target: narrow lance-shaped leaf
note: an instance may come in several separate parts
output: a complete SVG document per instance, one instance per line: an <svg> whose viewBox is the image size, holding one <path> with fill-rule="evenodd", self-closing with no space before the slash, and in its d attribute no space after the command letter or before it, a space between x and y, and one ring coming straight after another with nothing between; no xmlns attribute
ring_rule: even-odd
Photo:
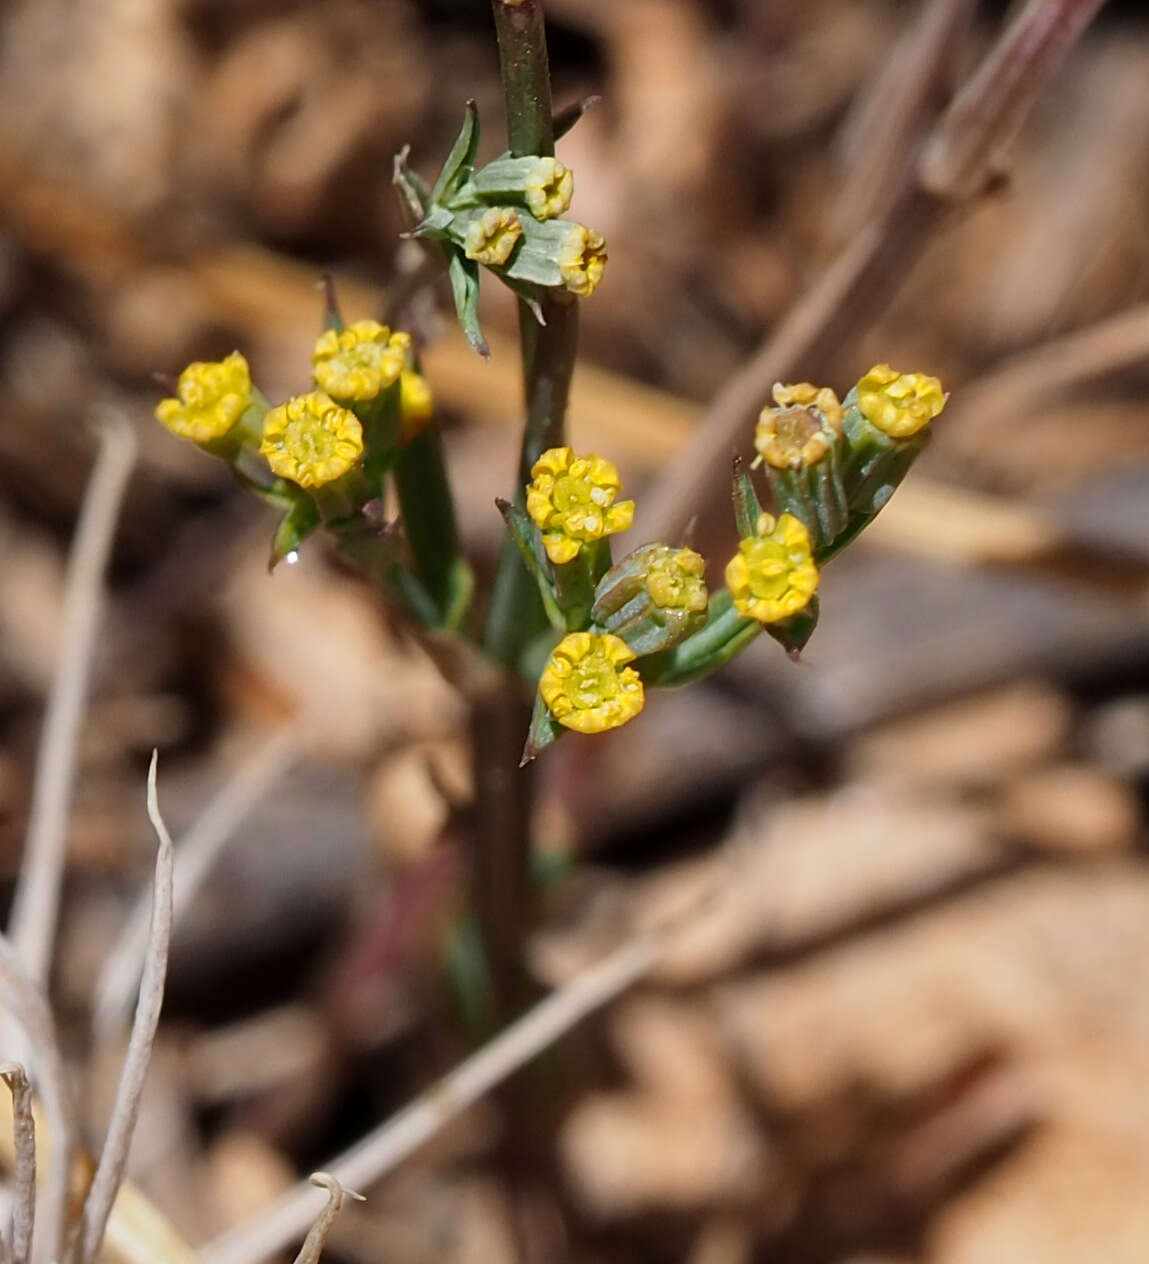
<svg viewBox="0 0 1149 1264"><path fill-rule="evenodd" d="M449 200L450 194L470 177L479 142L479 126L476 102L472 99L466 103L464 120L459 134L430 193L430 201L434 203Z"/></svg>
<svg viewBox="0 0 1149 1264"><path fill-rule="evenodd" d="M478 316L479 278L479 269L477 264L466 258L460 250L445 246L448 256L448 272L457 313L461 328L470 345L485 359L489 359L490 351L482 331Z"/></svg>

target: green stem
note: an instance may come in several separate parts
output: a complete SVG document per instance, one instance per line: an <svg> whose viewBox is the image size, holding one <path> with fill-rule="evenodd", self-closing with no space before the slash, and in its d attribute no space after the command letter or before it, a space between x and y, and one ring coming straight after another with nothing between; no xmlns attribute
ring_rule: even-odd
<svg viewBox="0 0 1149 1264"><path fill-rule="evenodd" d="M525 422L513 503L522 504L533 464L544 450L565 442L565 416L578 345L578 300L563 291L540 291L539 302L545 324L541 326L524 302L518 302L525 391ZM554 130L542 5L536 0L492 0L507 110L509 147L512 156L554 155ZM516 668L524 646L547 624L535 583L527 573L513 540L506 540L494 586L484 641L488 653L509 668Z"/></svg>
<svg viewBox="0 0 1149 1264"><path fill-rule="evenodd" d="M416 572L435 604L441 622L454 605L458 568L461 554L454 507L446 470L438 427L430 423L399 454L393 471L406 537Z"/></svg>

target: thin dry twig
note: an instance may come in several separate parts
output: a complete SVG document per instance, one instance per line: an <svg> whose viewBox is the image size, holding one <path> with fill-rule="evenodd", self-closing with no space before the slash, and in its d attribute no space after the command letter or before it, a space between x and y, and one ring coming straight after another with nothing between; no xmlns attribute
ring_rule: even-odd
<svg viewBox="0 0 1149 1264"><path fill-rule="evenodd" d="M95 641L102 609L103 579L124 492L135 459L136 441L126 421L113 415L101 428L99 453L84 498L70 558L64 606L58 669L53 683L38 756L22 867L13 903L9 932L16 953L32 978L41 983L47 978L56 931L65 857L65 835L76 770L76 746L88 688Z"/></svg>
<svg viewBox="0 0 1149 1264"><path fill-rule="evenodd" d="M329 1165L332 1176L342 1183L364 1187L386 1175L467 1108L566 1033L590 1013L610 1002L647 974L658 960L661 941L645 936L630 941L535 1006L495 1038ZM201 1264L252 1264L280 1250L304 1231L317 1214L317 1193L306 1183L300 1183L261 1214L204 1247L200 1254Z"/></svg>
<svg viewBox="0 0 1149 1264"><path fill-rule="evenodd" d="M176 846L173 891L173 924L177 923L205 882L222 850L249 813L293 764L300 754L296 730L286 726L273 732L209 801ZM140 977L149 932L151 896L146 892L132 911L103 968L95 990L93 1029L98 1043L115 1038L125 1022Z"/></svg>
<svg viewBox="0 0 1149 1264"><path fill-rule="evenodd" d="M25 970L10 939L0 934L0 1008L18 1024L28 1045L36 1054L34 1070L51 1144L46 1193L40 1218L43 1257L51 1261L59 1260L68 1217L68 1202L76 1136L75 1117L51 1011L41 987Z"/></svg>
<svg viewBox="0 0 1149 1264"><path fill-rule="evenodd" d="M1009 25L927 139L917 165L915 179L884 215L872 221L848 243L806 295L790 311L773 334L713 402L690 442L680 451L648 496L635 537L676 540L694 513L706 515L723 502L731 455L744 448L751 421L774 382L793 372L800 363L841 344L862 319L871 321L893 294L950 208L983 192L995 176L1003 149L1013 138L1030 106L1104 0L1031 0Z"/></svg>
<svg viewBox="0 0 1149 1264"><path fill-rule="evenodd" d="M919 143L953 88L954 47L960 45L977 7L973 0L930 0L907 26L892 49L854 103L837 141L844 171L836 189L833 219L841 237L858 225L867 222L894 200L909 178Z"/></svg>
<svg viewBox="0 0 1149 1264"><path fill-rule="evenodd" d="M330 1230L342 1208L345 1197L364 1202L364 1196L344 1186L330 1173L321 1171L312 1174L309 1179L311 1185L328 1190L328 1202L309 1231L296 1257L295 1264L318 1264Z"/></svg>
<svg viewBox="0 0 1149 1264"><path fill-rule="evenodd" d="M28 1264L35 1220L35 1199L36 1151L31 1088L25 1068L17 1062L0 1063L0 1078L4 1079L11 1091L13 1114L13 1136L15 1157L13 1179L14 1189L9 1242L5 1244L6 1257L16 1264Z"/></svg>
<svg viewBox="0 0 1149 1264"><path fill-rule="evenodd" d="M163 1000L172 922L173 844L159 810L156 787L157 754L153 752L147 784L147 812L159 841L153 889L151 922L135 1019L102 1153L84 1205L78 1254L79 1264L94 1264L100 1249L111 1210L124 1173Z"/></svg>

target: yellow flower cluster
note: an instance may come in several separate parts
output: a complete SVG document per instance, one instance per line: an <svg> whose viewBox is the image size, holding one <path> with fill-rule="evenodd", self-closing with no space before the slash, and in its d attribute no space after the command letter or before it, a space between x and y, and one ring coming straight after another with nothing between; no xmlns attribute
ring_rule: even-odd
<svg viewBox="0 0 1149 1264"><path fill-rule="evenodd" d="M155 409L155 417L173 433L198 443L204 443L222 438L233 428L252 401L252 386L248 362L239 352L233 352L219 362L195 362L187 366L180 375L177 387L177 398L166 398Z"/></svg>
<svg viewBox="0 0 1149 1264"><path fill-rule="evenodd" d="M514 209L506 207L491 207L471 221L467 228L464 239L464 252L468 258L486 266L500 266L505 264L524 231L519 215Z"/></svg>
<svg viewBox="0 0 1149 1264"><path fill-rule="evenodd" d="M312 353L313 377L318 387L340 403L371 401L399 378L406 365L411 343L409 334L392 330L374 320L361 320L348 325L340 331L328 330L321 335Z"/></svg>
<svg viewBox="0 0 1149 1264"><path fill-rule="evenodd" d="M527 487L526 506L528 514L539 528L547 555L552 563L561 564L572 561L586 544L631 527L634 513L634 501L614 502L621 485L617 469L611 462L593 455L575 456L571 448L565 446L544 451L532 469L532 483Z"/></svg>
<svg viewBox="0 0 1149 1264"><path fill-rule="evenodd" d="M568 210L572 199L574 187L573 173L554 157L539 157L525 185L525 196L529 210L536 219L543 221L562 215Z"/></svg>
<svg viewBox="0 0 1149 1264"><path fill-rule="evenodd" d="M778 383L773 388L774 406L767 405L762 411L757 422L754 442L758 455L754 463L755 468L764 461L772 467L780 469L797 469L817 463L827 454L835 437L841 432L843 408L833 390L808 383L785 385Z"/></svg>
<svg viewBox="0 0 1149 1264"><path fill-rule="evenodd" d="M337 404L330 396L319 390L293 399L267 413L264 419L260 451L275 474L305 488L322 486L338 479L354 467L362 455L364 447L361 423L353 413Z"/></svg>
<svg viewBox="0 0 1149 1264"><path fill-rule="evenodd" d="M539 692L554 718L566 728L586 734L598 733L624 725L642 710L644 703L643 683L636 670L627 665L637 657L621 638L608 633L575 632L566 635L552 653L539 681Z"/></svg>
<svg viewBox="0 0 1149 1264"><path fill-rule="evenodd" d="M607 251L604 236L580 224L571 224L558 249L558 265L563 284L567 290L580 297L587 297L594 292L602 278L607 260Z"/></svg>
<svg viewBox="0 0 1149 1264"><path fill-rule="evenodd" d="M663 545L651 550L646 563L644 583L651 600L658 608L685 610L695 614L706 612L708 605L708 593L705 581L705 562L701 555L689 548L672 549Z"/></svg>
<svg viewBox="0 0 1149 1264"><path fill-rule="evenodd" d="M801 612L808 605L818 586L819 572L812 558L809 532L804 523L792 514L783 513L777 520L765 512L758 519L755 536L741 541L738 552L726 567L726 580L735 606L741 613L762 623L779 622Z"/></svg>
<svg viewBox="0 0 1149 1264"><path fill-rule="evenodd" d="M856 389L858 410L876 427L891 437L906 438L918 432L945 408L946 396L937 377L919 373L900 374L886 364L878 364L859 380Z"/></svg>

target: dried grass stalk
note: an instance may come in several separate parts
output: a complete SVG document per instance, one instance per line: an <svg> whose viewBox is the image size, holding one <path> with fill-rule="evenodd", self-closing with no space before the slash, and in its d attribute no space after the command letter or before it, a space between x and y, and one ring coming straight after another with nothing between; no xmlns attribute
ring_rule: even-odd
<svg viewBox="0 0 1149 1264"><path fill-rule="evenodd" d="M126 486L135 459L136 441L126 421L114 415L101 428L99 453L85 495L69 561L58 672L53 682L37 761L23 862L12 909L9 932L15 951L32 978L42 984L47 978L54 944L65 860L65 833L75 777L77 739L83 715L102 605L103 579Z"/></svg>
<svg viewBox="0 0 1149 1264"><path fill-rule="evenodd" d="M101 1246L112 1206L123 1178L163 1000L172 922L173 844L158 808L156 785L157 755L154 751L148 775L147 811L159 841L153 888L151 922L135 1019L103 1149L84 1205L77 1258L80 1264L94 1264Z"/></svg>
<svg viewBox="0 0 1149 1264"><path fill-rule="evenodd" d="M345 1197L364 1202L364 1196L345 1187L330 1173L321 1171L311 1174L310 1184L328 1190L328 1202L311 1228L295 1260L295 1264L318 1264L330 1229L342 1209Z"/></svg>
<svg viewBox="0 0 1149 1264"><path fill-rule="evenodd" d="M35 1187L36 1165L35 1128L33 1117L31 1088L25 1068L19 1062L0 1063L0 1076L7 1084L12 1095L14 1152L13 1201L9 1239L5 1244L5 1258L16 1264L27 1264L33 1236L35 1217Z"/></svg>
<svg viewBox="0 0 1149 1264"><path fill-rule="evenodd" d="M69 1195L76 1134L75 1117L51 1011L41 988L24 969L12 944L6 936L0 935L0 1008L18 1024L29 1047L35 1051L34 1073L51 1141L46 1193L40 1220L44 1245L43 1257L51 1261L59 1261L67 1224Z"/></svg>

